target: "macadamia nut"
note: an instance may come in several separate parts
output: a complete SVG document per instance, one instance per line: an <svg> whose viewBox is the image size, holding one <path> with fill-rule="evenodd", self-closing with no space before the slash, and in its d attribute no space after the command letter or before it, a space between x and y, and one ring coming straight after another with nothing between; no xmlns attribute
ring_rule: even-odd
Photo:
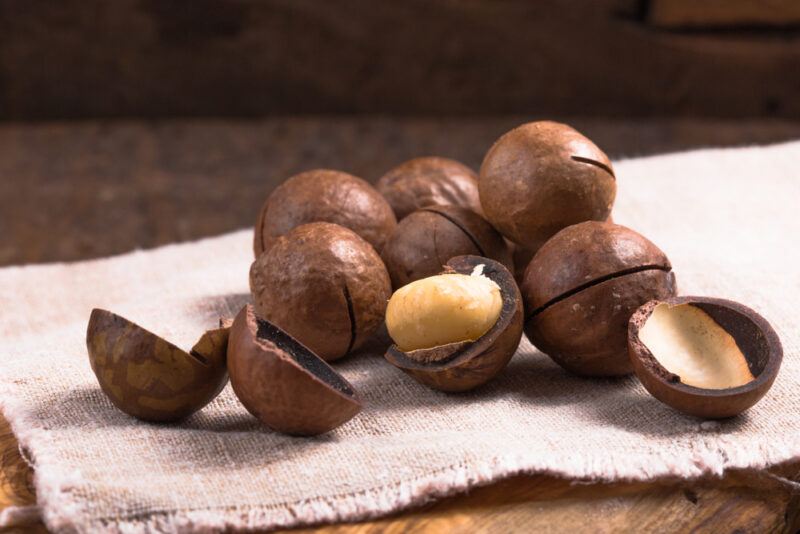
<svg viewBox="0 0 800 534"><path fill-rule="evenodd" d="M519 126L499 138L485 156L480 170L479 187L480 202L487 220L507 238L526 248L537 248L563 228L587 220L604 221L609 216L616 196L616 181L611 161L592 141L567 125L549 121L538 121Z"/></svg>
<svg viewBox="0 0 800 534"><path fill-rule="evenodd" d="M271 193L262 208L255 226L254 241L254 252L256 257L272 246L279 237L304 224L315 222L326 222L340 225L353 231L379 251L383 248L385 242L394 230L397 223L392 208L380 193L364 180L344 172L325 169L317 169L298 174L285 181Z"/></svg>
<svg viewBox="0 0 800 534"><path fill-rule="evenodd" d="M471 275L459 274L442 274L415 281L397 290L389 301L386 314L386 321L388 332L399 348L406 352L454 343L476 340L488 331L498 319L502 306L502 298L498 284L483 275L480 264Z"/></svg>

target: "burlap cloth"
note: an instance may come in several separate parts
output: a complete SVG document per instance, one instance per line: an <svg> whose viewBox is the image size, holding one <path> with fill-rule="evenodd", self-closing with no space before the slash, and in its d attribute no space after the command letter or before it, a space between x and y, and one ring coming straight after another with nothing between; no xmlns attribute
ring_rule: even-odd
<svg viewBox="0 0 800 534"><path fill-rule="evenodd" d="M336 365L363 395L365 410L344 426L322 437L303 439L281 436L260 426L237 401L229 387L210 405L178 426L143 424L114 409L101 393L89 366L83 336L91 307L109 308L187 347L221 316L232 316L248 299L247 269L252 259L250 230L196 242L81 263L6 268L0 271L2 409L34 467L38 505L49 528L67 531L140 531L282 526L367 518L520 472L544 472L582 479L652 479L665 476L694 477L733 468L762 468L800 456L800 142L762 148L701 151L618 162L619 193L614 219L643 232L667 252L674 265L681 293L727 297L750 305L771 321L783 340L786 358L776 383L764 400L744 415L719 423L679 415L649 396L634 378L587 380L568 375L525 341L509 367L492 384L470 394L447 395L424 388L374 354L359 354Z"/></svg>

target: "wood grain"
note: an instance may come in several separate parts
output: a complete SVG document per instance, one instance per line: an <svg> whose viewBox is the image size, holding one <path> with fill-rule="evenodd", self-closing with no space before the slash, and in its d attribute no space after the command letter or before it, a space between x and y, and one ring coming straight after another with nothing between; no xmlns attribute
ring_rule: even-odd
<svg viewBox="0 0 800 534"><path fill-rule="evenodd" d="M476 118L292 118L263 120L196 120L13 124L0 126L0 265L31 262L68 261L123 253L135 247L145 248L217 234L253 225L263 200L276 185L296 172L321 167L340 169L374 182L391 167L415 156L434 155L452 157L478 169L486 151L500 134L526 121L553 117L531 115ZM560 119L574 125L615 159L706 146L730 146L800 139L800 122L770 120L706 121L682 119L652 121L612 120L565 117Z"/></svg>
<svg viewBox="0 0 800 534"><path fill-rule="evenodd" d="M298 170L320 166L342 168L374 180L388 168L414 155L435 154L456 157L476 167L494 137L526 119L517 116L479 119L283 119L264 121L189 121L14 125L0 127L0 264L80 259L210 235L252 224L261 201L277 183ZM720 479L683 482L588 484L546 476L520 476L389 517L366 522L301 530L337 534L369 534L381 532L685 532L793 532L800 528L798 495L763 473L732 472ZM765 121L745 122L666 120L650 122L594 120L569 119L615 157L714 144L733 145L800 138L800 123ZM0 508L33 504L32 471L23 460L7 422L0 417ZM777 475L800 481L800 462L775 469ZM40 523L25 530L44 532Z"/></svg>

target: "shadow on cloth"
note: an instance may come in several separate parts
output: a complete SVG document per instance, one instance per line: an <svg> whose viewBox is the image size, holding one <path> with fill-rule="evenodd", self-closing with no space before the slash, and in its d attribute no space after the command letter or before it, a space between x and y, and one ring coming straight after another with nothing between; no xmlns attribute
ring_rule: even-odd
<svg viewBox="0 0 800 534"><path fill-rule="evenodd" d="M149 425L155 428L180 428L227 432L248 431L256 431L264 428L240 406L228 386L221 394L202 410L178 422L166 423L153 423L139 420L123 412L114 406L97 384L74 387L56 400L49 401L38 406L34 414L35 418L44 422L47 428L49 421L58 420L56 426L61 427L79 427L87 429L113 427L129 427L139 425ZM212 405L222 409L224 423L217 428L209 422L205 414L209 413Z"/></svg>
<svg viewBox="0 0 800 534"><path fill-rule="evenodd" d="M190 300L187 312L193 314L199 313L205 316L217 318L228 318L233 319L240 310L247 304L252 302L250 293L232 293L221 295L209 295Z"/></svg>
<svg viewBox="0 0 800 534"><path fill-rule="evenodd" d="M385 361L375 362L371 365L379 366L377 370L359 372L360 362L352 361L342 362L342 367L348 376L356 374L353 383L366 403L376 403L381 410L401 410L429 406L434 402L438 408L456 405L466 405L478 402L489 402L494 399L516 397L533 406L556 406L589 402L614 391L618 386L619 379L608 379L596 382L592 388L587 380L569 374L539 352L517 355L508 366L492 381L471 391L460 393L447 393L434 390L419 383L413 378ZM354 355L353 358L375 358L379 355ZM388 395L393 399L391 405L383 401Z"/></svg>
<svg viewBox="0 0 800 534"><path fill-rule="evenodd" d="M272 431L244 410L230 391L225 392L212 403L220 403L214 410L205 409L177 423L149 423L137 420L114 407L98 387L88 386L69 391L60 402L42 406L35 416L42 420L45 427L56 426L61 430L77 427L83 431L104 431L116 434L124 432L131 436L133 448L142 447L138 454L156 455L164 461L186 462L190 458L202 458L202 467L220 467L248 470L256 466L264 467L275 462L291 462L294 457L302 456L307 449L339 441L336 430L321 436L306 438L286 436ZM100 436L98 443L104 442Z"/></svg>
<svg viewBox="0 0 800 534"><path fill-rule="evenodd" d="M706 420L683 414L674 410L651 396L642 386L638 384L634 387L624 387L614 392L602 403L593 404L588 407L588 414L601 423L631 432L654 437L677 437L688 434L707 433L735 433L748 423L747 413L731 418L720 420Z"/></svg>
<svg viewBox="0 0 800 534"><path fill-rule="evenodd" d="M34 415L36 419L41 420L46 429L57 417L58 423L53 425L62 428L80 428L88 430L127 427L149 427L153 429L165 429L165 436L175 431L198 431L186 433L207 437L211 434L222 436L227 434L244 433L249 435L262 434L273 436L282 436L262 424L239 403L229 386L213 401L203 409L180 421L169 423L154 423L141 421L122 412L113 405L98 386L83 386L69 391L58 400L40 406ZM335 440L335 432L311 440L317 442Z"/></svg>

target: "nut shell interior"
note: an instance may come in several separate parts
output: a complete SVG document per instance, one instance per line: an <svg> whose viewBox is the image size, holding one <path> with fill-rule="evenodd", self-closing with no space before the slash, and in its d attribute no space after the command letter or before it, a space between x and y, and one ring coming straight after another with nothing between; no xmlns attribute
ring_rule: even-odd
<svg viewBox="0 0 800 534"><path fill-rule="evenodd" d="M522 299L512 275L504 265L488 258L476 256L458 256L447 261L445 273L471 274L478 265L483 265L483 274L492 280L500 287L502 298L502 308L498 319L486 333L475 341L454 343L416 351L420 353L410 356L392 344L384 355L387 360L422 383L439 390L453 392L470 390L489 381L505 368L518 347L521 338L523 322Z"/></svg>
<svg viewBox="0 0 800 534"><path fill-rule="evenodd" d="M223 327L206 332L189 353L125 318L103 309L93 309L87 329L87 347L91 366L103 391L117 408L130 415L143 420L155 422L175 421L184 418L202 408L217 396L227 383L226 354L229 329Z"/></svg>
<svg viewBox="0 0 800 534"><path fill-rule="evenodd" d="M348 421L361 410L361 402L351 384L313 352L273 324L256 317L252 306L248 305L239 312L231 328L228 347L228 367L234 392L248 411L273 430L294 435L315 435L327 432Z"/></svg>
<svg viewBox="0 0 800 534"><path fill-rule="evenodd" d="M736 415L748 409L762 398L773 384L781 365L783 352L779 338L767 321L755 311L737 302L718 298L688 296L648 302L640 307L630 319L628 330L628 351L635 373L645 387L654 397L681 412L703 418L722 418ZM740 385L733 387L701 387L684 383L680 376L663 366L643 340L642 332L658 306L665 304L671 307L689 305L700 311L691 320L681 324L680 328L705 329L718 327L732 338L738 350L732 351L723 347L718 347L719 352L707 356L737 357L737 353L746 359L747 370L738 371L742 374ZM717 336L712 339L715 343L727 342L726 338ZM745 373L749 373L752 379L747 381ZM711 320L713 325L705 324Z"/></svg>

